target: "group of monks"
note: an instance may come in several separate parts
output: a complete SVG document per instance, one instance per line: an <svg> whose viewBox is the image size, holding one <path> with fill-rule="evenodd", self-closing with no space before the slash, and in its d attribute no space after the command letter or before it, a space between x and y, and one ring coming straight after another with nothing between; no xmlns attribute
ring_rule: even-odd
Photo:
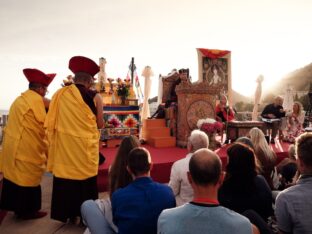
<svg viewBox="0 0 312 234"><path fill-rule="evenodd" d="M57 74L47 74L37 69L28 68L23 70L25 76L29 82L29 88L14 101L10 108L8 121L4 131L4 136L0 158L0 170L3 174L3 185L0 206L1 211L13 211L18 218L25 219L34 219L46 216L47 212L41 211L41 188L40 184L43 174L47 171L53 174L53 184L51 210L51 218L64 222L75 221L80 215L80 206L85 200L98 198L96 178L97 178L99 158L99 133L98 129L103 127L103 103L101 95L91 89L94 82L94 77L99 71L99 66L91 59L81 56L75 56L70 59L69 68L75 75L73 84L60 88L53 96L51 101L46 98L47 88Z"/></svg>

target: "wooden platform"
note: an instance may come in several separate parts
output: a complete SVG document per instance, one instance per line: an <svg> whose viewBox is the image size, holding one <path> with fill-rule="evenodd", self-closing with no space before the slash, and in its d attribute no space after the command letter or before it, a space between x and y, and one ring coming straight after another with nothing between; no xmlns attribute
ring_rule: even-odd
<svg viewBox="0 0 312 234"><path fill-rule="evenodd" d="M148 144L156 148L170 147L174 147L176 144L176 138L171 136L170 135L170 128L166 126L166 120L164 119L145 119L143 122L143 127L145 130L143 137L146 140L147 144Z"/></svg>
<svg viewBox="0 0 312 234"><path fill-rule="evenodd" d="M263 129L265 125L265 123L261 121L231 121L229 122L228 122L226 127L227 131L226 130L227 138L233 142L238 138L243 136L247 136L251 128L258 127L259 129Z"/></svg>

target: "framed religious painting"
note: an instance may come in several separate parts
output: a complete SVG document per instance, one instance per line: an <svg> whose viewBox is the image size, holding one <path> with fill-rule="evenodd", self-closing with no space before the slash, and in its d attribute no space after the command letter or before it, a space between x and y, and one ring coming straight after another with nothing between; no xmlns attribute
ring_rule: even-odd
<svg viewBox="0 0 312 234"><path fill-rule="evenodd" d="M198 55L198 59L199 73L198 82L204 82L210 87L217 90L220 95L225 94L228 98L229 104L232 105L232 94L231 71L231 52L226 50L220 50L199 48L197 49Z"/></svg>

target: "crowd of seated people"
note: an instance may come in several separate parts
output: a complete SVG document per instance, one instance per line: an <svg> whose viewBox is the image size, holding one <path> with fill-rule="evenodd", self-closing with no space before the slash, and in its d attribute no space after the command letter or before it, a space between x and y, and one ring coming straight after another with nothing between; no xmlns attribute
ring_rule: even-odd
<svg viewBox="0 0 312 234"><path fill-rule="evenodd" d="M276 216L276 225L281 233L308 233L311 229L311 219L306 213L312 211L312 204L308 198L312 191L310 180L312 173L312 133L306 133L300 136L289 149L289 157L280 162L276 167L280 177L280 182L287 181L284 187L270 187L264 175L264 166L257 154L264 154L265 150L258 148L259 139L255 142L254 135L259 135L258 129L252 129L248 137L241 137L227 149L228 161L225 172L222 172L221 160L214 152L209 150L207 136L199 130L194 130L189 138L188 146L189 155L173 164L170 179L169 186L153 182L149 175L152 165L149 152L134 143L129 154L124 151L124 164L118 168L129 173L132 179L122 186L110 187L111 210L102 209L96 202L86 201L82 206L82 213L85 223L92 233L202 233L206 232L219 233L274 233L275 229L267 223ZM277 189L284 190L277 193L277 198L273 200L272 191ZM293 206L306 216L303 216L294 211L288 204ZM115 183L112 180L119 181L110 177L110 185ZM110 212L111 219L107 218L106 212ZM304 202L294 202L296 197ZM121 176L120 170L117 175ZM294 153L297 158L295 162Z"/></svg>

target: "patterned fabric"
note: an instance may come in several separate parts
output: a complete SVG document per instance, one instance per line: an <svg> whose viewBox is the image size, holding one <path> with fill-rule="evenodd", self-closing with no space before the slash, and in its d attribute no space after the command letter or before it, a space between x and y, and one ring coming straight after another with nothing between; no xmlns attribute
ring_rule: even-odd
<svg viewBox="0 0 312 234"><path fill-rule="evenodd" d="M138 135L139 133L140 118L139 113L139 106L104 106L104 119L106 123L107 127L102 130L101 136L101 140L104 140L118 138L122 138L123 136L134 135Z"/></svg>

